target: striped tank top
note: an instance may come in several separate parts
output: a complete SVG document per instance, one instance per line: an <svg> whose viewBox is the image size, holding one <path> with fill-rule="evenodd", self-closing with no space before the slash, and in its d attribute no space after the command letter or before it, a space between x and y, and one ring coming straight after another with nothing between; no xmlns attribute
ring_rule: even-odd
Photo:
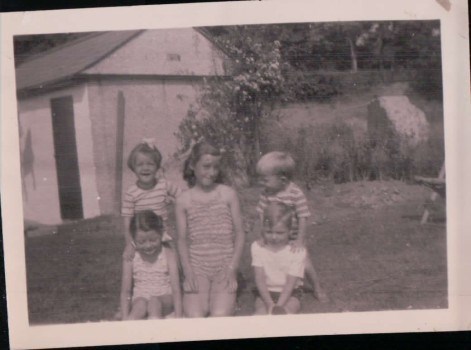
<svg viewBox="0 0 471 350"><path fill-rule="evenodd" d="M229 265L233 256L234 248L234 239L232 215L229 206L222 199L218 189L216 189L217 193L215 198L207 202L201 202L191 199L191 204L187 211L187 218L190 261L194 273L212 278Z"/></svg>
<svg viewBox="0 0 471 350"><path fill-rule="evenodd" d="M172 293L170 279L168 263L167 264L166 248L162 248L162 250L155 261L151 262L144 260L137 251L133 260L133 300L140 298L148 300L152 297L155 297L170 294Z"/></svg>

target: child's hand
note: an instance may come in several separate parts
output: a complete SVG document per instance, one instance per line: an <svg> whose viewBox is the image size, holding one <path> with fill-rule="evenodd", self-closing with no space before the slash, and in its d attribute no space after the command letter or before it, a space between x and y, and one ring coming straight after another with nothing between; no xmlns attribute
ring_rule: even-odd
<svg viewBox="0 0 471 350"><path fill-rule="evenodd" d="M134 257L135 253L135 249L133 245L131 244L127 244L123 253L123 259L127 261L132 261Z"/></svg>
<svg viewBox="0 0 471 350"><path fill-rule="evenodd" d="M291 242L290 241L291 251L293 252L297 252L301 251L304 247L304 242L303 242L299 240L295 240Z"/></svg>
<svg viewBox="0 0 471 350"><path fill-rule="evenodd" d="M226 287L227 287L229 292L235 292L237 289L238 283L237 285L236 271L233 269L229 267L225 268L221 272L220 278L221 282L225 283Z"/></svg>
<svg viewBox="0 0 471 350"><path fill-rule="evenodd" d="M193 273L186 275L183 284L183 290L188 293L197 293L198 291L198 283L196 277Z"/></svg>

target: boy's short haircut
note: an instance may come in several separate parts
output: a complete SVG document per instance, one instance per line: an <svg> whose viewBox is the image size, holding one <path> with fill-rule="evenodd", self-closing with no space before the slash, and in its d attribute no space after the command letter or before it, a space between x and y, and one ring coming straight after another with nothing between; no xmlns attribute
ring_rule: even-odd
<svg viewBox="0 0 471 350"><path fill-rule="evenodd" d="M276 175L283 176L290 180L293 178L295 169L295 162L291 155L285 152L274 151L265 154L258 161L256 166L256 170L258 174L266 172L272 173Z"/></svg>
<svg viewBox="0 0 471 350"><path fill-rule="evenodd" d="M161 164L162 158L162 156L159 150L154 146L152 147L148 145L149 144L143 142L135 146L131 152L128 158L127 163L128 167L133 171L134 171L134 167L135 161L136 158L138 153L142 153L148 155L153 159L156 164L158 169L159 169Z"/></svg>

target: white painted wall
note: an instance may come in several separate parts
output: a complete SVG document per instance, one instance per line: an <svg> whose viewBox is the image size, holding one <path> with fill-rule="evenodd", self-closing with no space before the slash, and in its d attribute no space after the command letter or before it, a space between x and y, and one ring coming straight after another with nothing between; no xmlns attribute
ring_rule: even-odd
<svg viewBox="0 0 471 350"><path fill-rule="evenodd" d="M31 131L32 150L34 155L33 172L25 175L23 179L23 203L25 219L45 224L56 224L61 222L59 196L54 152L52 122L50 106L50 99L69 95L73 96L77 148L84 215L86 218L99 215L95 170L93 158L93 148L87 90L85 86L79 86L20 100L18 104L20 131L21 152L24 151L27 132Z"/></svg>
<svg viewBox="0 0 471 350"><path fill-rule="evenodd" d="M88 69L83 73L98 74L166 75L220 75L224 74L223 63L224 56L220 50L215 48L213 44L201 34L193 28L180 28L178 29L163 29L147 30L130 41L100 62Z"/></svg>

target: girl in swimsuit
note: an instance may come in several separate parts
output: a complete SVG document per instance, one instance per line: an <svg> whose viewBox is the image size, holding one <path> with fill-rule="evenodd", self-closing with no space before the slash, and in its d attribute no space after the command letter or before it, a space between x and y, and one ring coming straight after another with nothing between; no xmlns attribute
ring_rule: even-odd
<svg viewBox="0 0 471 350"><path fill-rule="evenodd" d="M190 188L177 198L176 205L176 216L178 236L178 250L184 274L184 283L183 310L186 317L230 316L234 314L235 308L237 284L236 275L244 244L244 234L238 197L236 193L232 188L222 184L220 167L221 159L220 151L206 142L202 142L195 145L185 163L183 176Z"/></svg>

